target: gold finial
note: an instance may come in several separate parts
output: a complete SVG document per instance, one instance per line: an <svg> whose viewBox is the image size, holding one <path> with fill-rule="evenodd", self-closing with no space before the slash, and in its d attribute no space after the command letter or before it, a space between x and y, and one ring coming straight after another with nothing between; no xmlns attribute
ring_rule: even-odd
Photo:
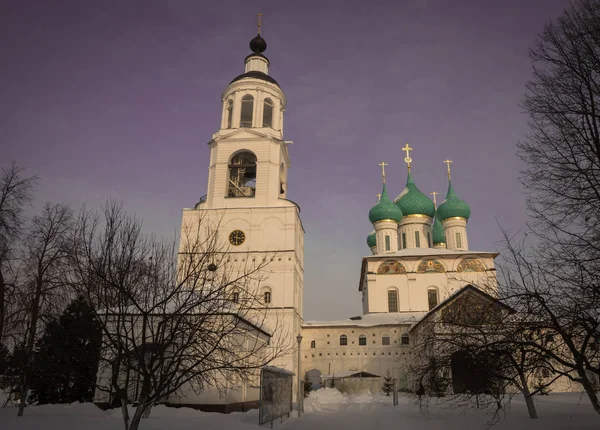
<svg viewBox="0 0 600 430"><path fill-rule="evenodd" d="M383 194L379 193L375 195L378 197L378 203L380 202L382 195Z"/></svg>
<svg viewBox="0 0 600 430"><path fill-rule="evenodd" d="M404 160L407 164L409 173L410 171L410 170L412 159L410 156L410 151L414 149L410 147L408 143L407 142L404 148L401 149L406 152L406 156L404 159Z"/></svg>
<svg viewBox="0 0 600 430"><path fill-rule="evenodd" d="M450 165L452 162L453 161L448 159L443 162L447 164L447 167L448 179L451 180L451 170Z"/></svg>
<svg viewBox="0 0 600 430"><path fill-rule="evenodd" d="M380 162L382 163L378 164L382 169L382 178L384 184L386 182L385 178L385 166L389 165L388 164L384 162Z"/></svg>
<svg viewBox="0 0 600 430"><path fill-rule="evenodd" d="M261 24L261 17L265 15L264 14L259 12L257 15L258 19L258 33L260 36Z"/></svg>
<svg viewBox="0 0 600 430"><path fill-rule="evenodd" d="M434 206L437 210L437 206L436 195L440 193L434 191L429 194L433 195Z"/></svg>

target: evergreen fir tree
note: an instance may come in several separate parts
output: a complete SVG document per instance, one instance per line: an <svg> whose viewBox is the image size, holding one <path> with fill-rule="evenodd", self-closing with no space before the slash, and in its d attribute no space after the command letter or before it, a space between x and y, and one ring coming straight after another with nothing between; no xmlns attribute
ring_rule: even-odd
<svg viewBox="0 0 600 430"><path fill-rule="evenodd" d="M304 378L304 396L305 398L309 396L310 392L312 389L312 382L309 377L307 373Z"/></svg>
<svg viewBox="0 0 600 430"><path fill-rule="evenodd" d="M93 310L84 299L80 297L74 300L66 309L59 319L47 324L45 332L37 345L34 363L35 367L34 376L31 386L31 401L36 401L40 403L66 403L92 401L95 385L95 378L98 365L101 341L101 329Z"/></svg>
<svg viewBox="0 0 600 430"><path fill-rule="evenodd" d="M382 390L388 397L393 390L393 379L390 375L390 374L389 370L386 371L386 375L384 378L382 389Z"/></svg>

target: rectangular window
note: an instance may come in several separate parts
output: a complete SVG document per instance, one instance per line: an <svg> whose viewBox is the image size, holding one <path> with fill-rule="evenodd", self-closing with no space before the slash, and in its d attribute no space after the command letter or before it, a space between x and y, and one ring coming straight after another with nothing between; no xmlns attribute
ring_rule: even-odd
<svg viewBox="0 0 600 430"><path fill-rule="evenodd" d="M391 314L392 313L398 312L398 294L397 290L393 289L392 290L388 290L388 310Z"/></svg>
<svg viewBox="0 0 600 430"><path fill-rule="evenodd" d="M391 246L390 243L390 236L386 235L385 238L385 247L386 251L389 251Z"/></svg>
<svg viewBox="0 0 600 430"><path fill-rule="evenodd" d="M382 339L382 345L387 346L391 345L390 344L390 337L388 336L383 336Z"/></svg>
<svg viewBox="0 0 600 430"><path fill-rule="evenodd" d="M428 247L431 248L432 246L431 240L431 236L430 232L427 232L427 237Z"/></svg>
<svg viewBox="0 0 600 430"><path fill-rule="evenodd" d="M415 247L419 248L420 246L420 236L418 231L415 231Z"/></svg>
<svg viewBox="0 0 600 430"><path fill-rule="evenodd" d="M462 248L462 244L460 232L459 234L458 232L454 235L456 235L456 247L458 248Z"/></svg>
<svg viewBox="0 0 600 430"><path fill-rule="evenodd" d="M365 336L360 336L359 339L359 346L366 346L367 342L367 340Z"/></svg>
<svg viewBox="0 0 600 430"><path fill-rule="evenodd" d="M429 310L431 310L435 307L436 307L438 303L438 299L437 290L433 289L429 289L431 290L428 290L428 298Z"/></svg>
<svg viewBox="0 0 600 430"><path fill-rule="evenodd" d="M406 249L407 246L406 241L406 233L403 232L402 235L402 248L405 249Z"/></svg>

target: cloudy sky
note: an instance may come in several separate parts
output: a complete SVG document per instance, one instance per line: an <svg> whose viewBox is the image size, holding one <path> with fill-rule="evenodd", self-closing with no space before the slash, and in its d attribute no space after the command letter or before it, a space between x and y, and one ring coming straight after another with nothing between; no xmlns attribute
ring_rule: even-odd
<svg viewBox="0 0 600 430"><path fill-rule="evenodd" d="M256 34L256 12L264 13L262 34L267 41L271 75L277 79L288 99L283 137L292 141L289 197L300 205L305 231L305 319L343 318L361 313L358 283L361 257L370 253L364 240L372 229L367 216L382 186L378 162L387 162L388 191L394 196L402 192L407 176L401 148L408 141L413 149L413 176L421 191L446 193L445 158L453 159L453 184L458 195L469 203L473 212L468 227L470 249L497 250L500 236L498 224L515 231L525 226L524 195L518 180L520 165L515 153L517 141L527 134L526 119L519 104L532 68L527 53L544 24L562 13L567 0L482 0L322 1L80 0L4 0L0 20L0 166L14 161L42 178L36 194L36 208L48 200L97 207L110 196L124 200L128 210L144 218L146 228L171 236L179 229L182 208L192 206L206 190L209 151L206 144L220 122L220 95L232 78L242 73L249 40Z"/></svg>

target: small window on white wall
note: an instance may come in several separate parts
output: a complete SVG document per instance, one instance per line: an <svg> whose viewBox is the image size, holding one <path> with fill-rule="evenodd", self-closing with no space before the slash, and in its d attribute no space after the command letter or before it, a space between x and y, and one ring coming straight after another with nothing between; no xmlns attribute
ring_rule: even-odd
<svg viewBox="0 0 600 430"><path fill-rule="evenodd" d="M366 346L367 344L367 339L365 335L360 335L359 338L359 346Z"/></svg>
<svg viewBox="0 0 600 430"><path fill-rule="evenodd" d="M393 313L398 312L398 291L395 289L391 289L389 290L388 291L388 312Z"/></svg>
<svg viewBox="0 0 600 430"><path fill-rule="evenodd" d="M401 345L409 345L409 335L405 333L406 334L402 334L401 339Z"/></svg>
<svg viewBox="0 0 600 430"><path fill-rule="evenodd" d="M430 248L432 247L431 236L430 232L427 232L427 237L428 247Z"/></svg>
<svg viewBox="0 0 600 430"><path fill-rule="evenodd" d="M267 290L263 292L263 298L264 304L270 304L271 302L272 297L271 295L271 291Z"/></svg>
<svg viewBox="0 0 600 430"><path fill-rule="evenodd" d="M391 236L387 235L385 237L385 247L386 251L389 251L391 247L390 241L390 237Z"/></svg>
<svg viewBox="0 0 600 430"><path fill-rule="evenodd" d="M406 249L407 245L406 237L406 233L404 231L402 234L402 249Z"/></svg>
<svg viewBox="0 0 600 430"><path fill-rule="evenodd" d="M436 288L430 288L427 290L428 298L428 302L429 310L431 310L437 306L439 302L438 296L438 292Z"/></svg>
<svg viewBox="0 0 600 430"><path fill-rule="evenodd" d="M342 334L339 339L340 345L341 346L346 346L347 344L347 336L344 334Z"/></svg>
<svg viewBox="0 0 600 430"><path fill-rule="evenodd" d="M420 236L418 231L415 231L415 247L419 248L420 246Z"/></svg>
<svg viewBox="0 0 600 430"><path fill-rule="evenodd" d="M461 236L459 232L456 232L456 244L457 248L461 248L462 247L462 243Z"/></svg>
<svg viewBox="0 0 600 430"><path fill-rule="evenodd" d="M390 337L388 335L384 335L383 337L382 335L382 345L387 346L391 345L390 344Z"/></svg>

